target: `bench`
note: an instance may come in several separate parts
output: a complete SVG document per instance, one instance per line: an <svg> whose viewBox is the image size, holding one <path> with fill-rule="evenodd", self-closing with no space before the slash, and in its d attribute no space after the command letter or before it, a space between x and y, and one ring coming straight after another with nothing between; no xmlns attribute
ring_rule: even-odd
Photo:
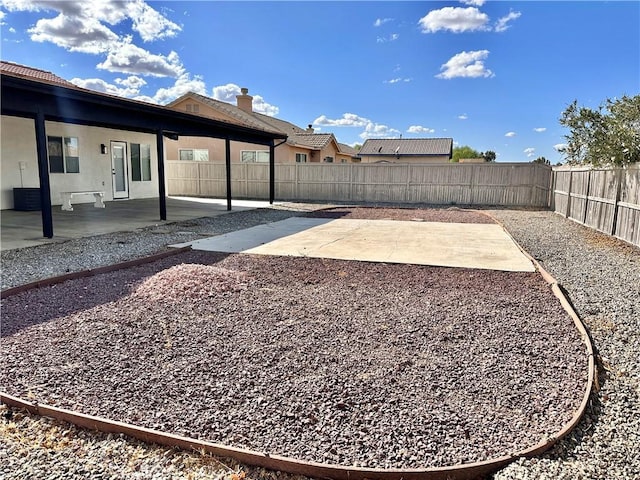
<svg viewBox="0 0 640 480"><path fill-rule="evenodd" d="M61 209L67 211L74 211L71 203L73 196L93 195L95 200L94 205L95 208L105 208L105 205L103 201L104 192L100 191L82 191L78 192L61 192L63 202Z"/></svg>

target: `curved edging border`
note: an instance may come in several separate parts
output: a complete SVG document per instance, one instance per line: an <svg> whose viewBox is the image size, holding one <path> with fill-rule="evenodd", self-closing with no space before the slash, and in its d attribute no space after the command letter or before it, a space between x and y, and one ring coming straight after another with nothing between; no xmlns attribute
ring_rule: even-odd
<svg viewBox="0 0 640 480"><path fill-rule="evenodd" d="M43 279L14 287L8 288L0 292L0 298L5 298L34 288L50 286L61 283L65 281L93 276L118 270L137 266L192 250L190 246L185 247L177 248L163 252L148 256L111 265L73 272L63 275Z"/></svg>
<svg viewBox="0 0 640 480"><path fill-rule="evenodd" d="M570 421L554 435L527 449L494 459L466 464L420 469L382 469L345 466L305 461L181 436L80 413L65 409L41 404L0 392L0 403L27 410L31 413L49 417L85 428L107 433L121 433L145 442L188 450L202 451L218 456L229 457L246 464L311 477L341 480L445 480L453 479L470 480L495 471L519 457L529 457L542 453L568 434L579 422L586 408L593 385L595 371L593 347L589 336L584 325L563 293L557 281L532 257L520 246L501 223L488 213L475 210L488 216L505 230L525 256L532 261L574 322L587 348L589 369L587 383L582 402ZM9 289L2 292L4 297L34 288L138 265L190 250L190 246L149 257L106 267L74 273Z"/></svg>

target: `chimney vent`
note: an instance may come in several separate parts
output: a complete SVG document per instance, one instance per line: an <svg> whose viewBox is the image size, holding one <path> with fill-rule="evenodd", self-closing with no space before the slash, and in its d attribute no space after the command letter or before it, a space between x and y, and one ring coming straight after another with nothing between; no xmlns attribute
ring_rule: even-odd
<svg viewBox="0 0 640 480"><path fill-rule="evenodd" d="M309 124L306 130L306 133L309 133L313 134L314 133L314 129L312 125L313 124Z"/></svg>
<svg viewBox="0 0 640 480"><path fill-rule="evenodd" d="M244 111L248 113L253 113L253 109L252 104L253 97L248 94L248 88L241 88L241 95L236 95L237 103L237 107Z"/></svg>

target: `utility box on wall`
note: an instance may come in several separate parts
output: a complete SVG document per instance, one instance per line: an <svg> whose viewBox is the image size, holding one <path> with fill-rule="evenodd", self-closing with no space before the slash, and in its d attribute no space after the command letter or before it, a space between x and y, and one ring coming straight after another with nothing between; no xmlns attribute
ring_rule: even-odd
<svg viewBox="0 0 640 480"><path fill-rule="evenodd" d="M32 187L13 188L14 206L14 210L23 211L37 211L41 209L40 196L40 188Z"/></svg>

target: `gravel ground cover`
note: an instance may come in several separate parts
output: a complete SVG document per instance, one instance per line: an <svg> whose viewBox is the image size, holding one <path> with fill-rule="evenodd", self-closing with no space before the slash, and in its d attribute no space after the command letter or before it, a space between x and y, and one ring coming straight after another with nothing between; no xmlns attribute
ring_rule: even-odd
<svg viewBox="0 0 640 480"><path fill-rule="evenodd" d="M491 210L491 214L503 223L516 240L552 274L565 289L577 312L588 328L598 354L599 390L593 392L585 416L573 432L548 452L537 458L519 460L495 475L495 480L516 479L605 479L640 479L640 326L640 249L577 224L551 212L541 211Z"/></svg>
<svg viewBox="0 0 640 480"><path fill-rule="evenodd" d="M92 413L115 412L125 421L203 436L238 445L327 462L353 461L370 466L426 466L476 460L511 451L525 439L530 444L560 427L544 417L551 412L561 426L580 401L585 369L579 360L583 349L566 314L551 299L548 289L537 275L478 271L451 274L456 270L306 259L281 259L191 254L189 262L175 263L177 258L163 260L153 276L139 272L131 278L86 285L98 279L83 280L82 311L70 301L67 309L47 307L46 294L39 303L48 322L35 325L11 323L9 349L35 363L33 375L16 383L16 393ZM141 375L181 399L176 403L161 391L130 394ZM27 333L56 348L35 352L17 348ZM135 396L134 407L94 402L113 393ZM54 287L58 298L72 298L78 287L71 282ZM210 418L207 401L193 401L200 396L215 400L222 417ZM212 370L221 373L201 384L184 381ZM210 348L199 362L186 361L196 344L198 352ZM246 422L247 412L264 419L262 426ZM4 375L24 375L13 361ZM283 452L277 429L290 436ZM97 374L106 383L88 390ZM92 410L78 408L88 397ZM143 345L147 350L146 358L135 354ZM300 293L291 304L292 285ZM89 351L96 365L83 361ZM40 301L30 298L31 309ZM375 449L365 443L374 438Z"/></svg>

